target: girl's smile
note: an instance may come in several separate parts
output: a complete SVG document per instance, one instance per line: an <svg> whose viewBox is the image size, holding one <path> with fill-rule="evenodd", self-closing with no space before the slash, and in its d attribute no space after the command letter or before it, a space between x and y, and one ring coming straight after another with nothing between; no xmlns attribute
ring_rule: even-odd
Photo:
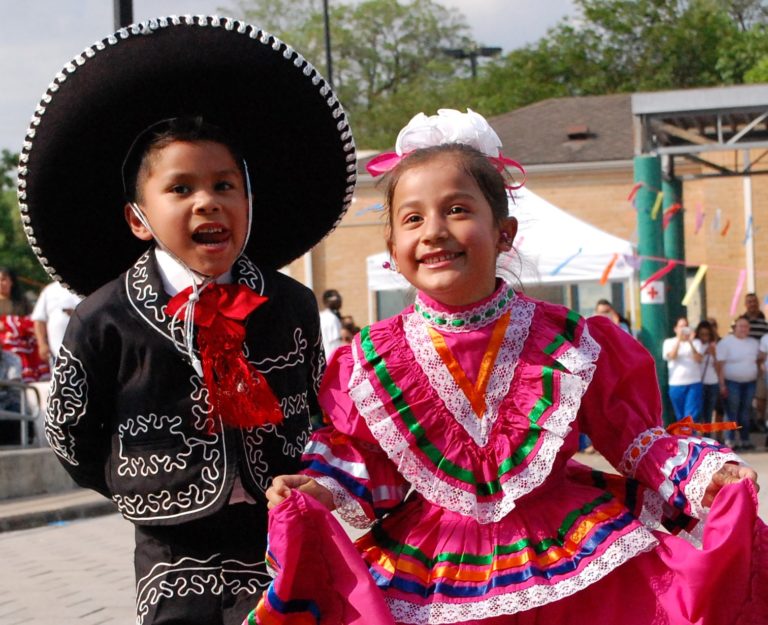
<svg viewBox="0 0 768 625"><path fill-rule="evenodd" d="M392 218L391 253L400 273L415 287L436 300L449 305L463 305L470 304L492 294L496 285L495 268L502 230L513 238L516 230L516 222L510 218L501 228L495 221L489 204L474 178L465 171L453 155L441 155L425 163L402 172L392 197Z"/></svg>

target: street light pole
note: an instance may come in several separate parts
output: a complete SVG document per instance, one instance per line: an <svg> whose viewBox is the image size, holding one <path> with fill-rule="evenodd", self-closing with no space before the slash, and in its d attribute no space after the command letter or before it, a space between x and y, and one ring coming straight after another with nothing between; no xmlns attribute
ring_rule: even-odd
<svg viewBox="0 0 768 625"><path fill-rule="evenodd" d="M324 21L325 37L326 68L327 79L330 86L333 87L333 74L331 50L331 43L330 26L329 13L328 0L323 0Z"/></svg>
<svg viewBox="0 0 768 625"><path fill-rule="evenodd" d="M115 30L131 25L133 22L133 9L132 0L113 0L114 16L114 24Z"/></svg>
<svg viewBox="0 0 768 625"><path fill-rule="evenodd" d="M453 58L460 59L469 59L470 61L472 79L475 80L477 76L478 57L494 57L501 53L501 47L480 47L475 44L465 48L454 49L446 48L442 49L443 53Z"/></svg>

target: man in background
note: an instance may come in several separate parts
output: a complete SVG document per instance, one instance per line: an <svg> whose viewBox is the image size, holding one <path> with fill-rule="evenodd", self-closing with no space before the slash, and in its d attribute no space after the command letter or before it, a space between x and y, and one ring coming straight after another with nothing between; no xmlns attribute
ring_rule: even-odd
<svg viewBox="0 0 768 625"><path fill-rule="evenodd" d="M341 334L342 327L340 310L342 303L342 298L338 291L334 289L330 289L323 292L322 299L323 308L320 313L320 324L323 343L326 359L330 359L333 351L342 345Z"/></svg>
<svg viewBox="0 0 768 625"><path fill-rule="evenodd" d="M37 341L38 351L41 358L52 365L62 343L65 331L72 313L82 298L67 290L58 282L54 282L47 285L42 291L34 307L31 318L34 323L34 330Z"/></svg>

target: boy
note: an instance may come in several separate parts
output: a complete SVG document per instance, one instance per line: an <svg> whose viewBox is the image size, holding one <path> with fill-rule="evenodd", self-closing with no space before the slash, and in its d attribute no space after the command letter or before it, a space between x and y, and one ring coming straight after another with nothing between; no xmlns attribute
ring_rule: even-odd
<svg viewBox="0 0 768 625"><path fill-rule="evenodd" d="M313 293L275 269L305 252L333 227L351 200L349 163L354 150L342 112L312 69L280 42L246 24L215 18L166 19L140 25L102 50L97 46L64 82L58 82L24 155L19 187L24 189L22 208L31 242L49 271L89 295L74 312L57 361L47 419L48 442L77 482L113 498L123 516L136 524L137 623L241 623L268 581L264 565L266 510L263 494L272 476L295 469L308 435L310 418L318 412L316 391L324 362L317 309ZM124 269L137 248L116 226L121 205L134 241L155 242L119 277L96 289L98 277ZM295 176L295 154L281 146L284 141L301 145L305 160L318 159L312 175ZM62 158L57 168L41 167L73 148L77 137L77 165ZM176 117L192 100L196 115ZM57 175L73 181L70 191Z"/></svg>

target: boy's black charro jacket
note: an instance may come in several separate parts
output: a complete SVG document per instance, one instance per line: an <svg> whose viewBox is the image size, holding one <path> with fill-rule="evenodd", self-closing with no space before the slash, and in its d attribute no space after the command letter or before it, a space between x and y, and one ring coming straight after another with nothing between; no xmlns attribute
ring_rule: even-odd
<svg viewBox="0 0 768 625"><path fill-rule="evenodd" d="M243 256L233 265L233 279L268 298L246 321L245 355L264 375L281 404L285 421L280 425L248 430L206 426L209 410L203 382L172 338L171 319L163 310L169 299L162 286L153 251L148 251L124 274L98 290L79 305L72 317L54 371L45 431L53 450L76 482L112 498L125 518L142 525L171 525L210 515L227 503L237 473L246 489L259 503L265 502L263 493L275 475L296 472L310 430L310 416L319 414L316 394L324 362L316 301L311 291L278 271L262 271Z"/></svg>

